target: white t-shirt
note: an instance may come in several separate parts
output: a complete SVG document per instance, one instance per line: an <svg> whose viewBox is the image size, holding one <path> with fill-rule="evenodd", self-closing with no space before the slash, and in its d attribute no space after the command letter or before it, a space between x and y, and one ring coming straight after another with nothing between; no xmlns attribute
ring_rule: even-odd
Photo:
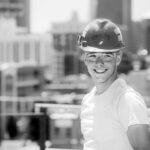
<svg viewBox="0 0 150 150"><path fill-rule="evenodd" d="M142 97L137 92L127 85L125 81L122 79L118 79L114 81L114 82L103 94L99 95L95 95L96 89L97 88L93 88L91 92L86 95L83 99L81 109L81 128L84 138L84 150L133 150L129 142L126 132L128 128L128 126L135 124L147 124L149 123L147 115L147 109Z"/></svg>

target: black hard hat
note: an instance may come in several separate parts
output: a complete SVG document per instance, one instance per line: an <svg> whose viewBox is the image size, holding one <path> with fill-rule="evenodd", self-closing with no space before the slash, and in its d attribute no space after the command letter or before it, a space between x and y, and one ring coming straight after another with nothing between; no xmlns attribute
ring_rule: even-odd
<svg viewBox="0 0 150 150"><path fill-rule="evenodd" d="M122 47L123 49L124 45L121 32L119 28L116 24L111 21L107 19L97 19L87 25L81 34L79 35L78 42L79 47L84 51L95 52L114 52L119 51Z"/></svg>

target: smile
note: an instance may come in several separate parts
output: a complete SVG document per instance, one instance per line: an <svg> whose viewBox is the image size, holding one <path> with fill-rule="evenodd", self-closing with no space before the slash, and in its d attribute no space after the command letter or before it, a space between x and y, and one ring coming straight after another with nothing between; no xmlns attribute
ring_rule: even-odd
<svg viewBox="0 0 150 150"><path fill-rule="evenodd" d="M95 72L99 74L105 73L107 70L108 69L94 69L94 73Z"/></svg>

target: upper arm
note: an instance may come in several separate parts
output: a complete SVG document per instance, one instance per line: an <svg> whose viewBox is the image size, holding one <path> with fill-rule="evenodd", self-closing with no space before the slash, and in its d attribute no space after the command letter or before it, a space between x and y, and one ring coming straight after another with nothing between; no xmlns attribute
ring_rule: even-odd
<svg viewBox="0 0 150 150"><path fill-rule="evenodd" d="M149 122L146 105L145 104L143 99L135 94L127 94L123 96L121 104L119 108L119 114L120 120L122 124L127 132L128 138L131 144L135 150L150 150L150 137Z"/></svg>
<svg viewBox="0 0 150 150"><path fill-rule="evenodd" d="M144 124L149 124L148 114L147 112L147 108L145 104L143 99L137 95L132 93L126 93L128 94L124 95L123 96L120 103L119 108L119 116L121 124L122 124L126 131L127 131L128 127L133 125Z"/></svg>
<svg viewBox="0 0 150 150"><path fill-rule="evenodd" d="M145 124L135 124L137 125L133 125L129 126L127 132L128 138L131 144L135 150L149 150L150 148L150 130L149 125Z"/></svg>

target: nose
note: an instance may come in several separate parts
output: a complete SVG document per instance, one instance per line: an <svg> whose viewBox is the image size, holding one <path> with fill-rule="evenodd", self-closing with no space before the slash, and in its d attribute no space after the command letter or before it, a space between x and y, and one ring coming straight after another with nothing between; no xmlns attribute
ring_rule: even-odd
<svg viewBox="0 0 150 150"><path fill-rule="evenodd" d="M104 64L104 62L102 58L100 57L99 56L96 60L96 64Z"/></svg>

